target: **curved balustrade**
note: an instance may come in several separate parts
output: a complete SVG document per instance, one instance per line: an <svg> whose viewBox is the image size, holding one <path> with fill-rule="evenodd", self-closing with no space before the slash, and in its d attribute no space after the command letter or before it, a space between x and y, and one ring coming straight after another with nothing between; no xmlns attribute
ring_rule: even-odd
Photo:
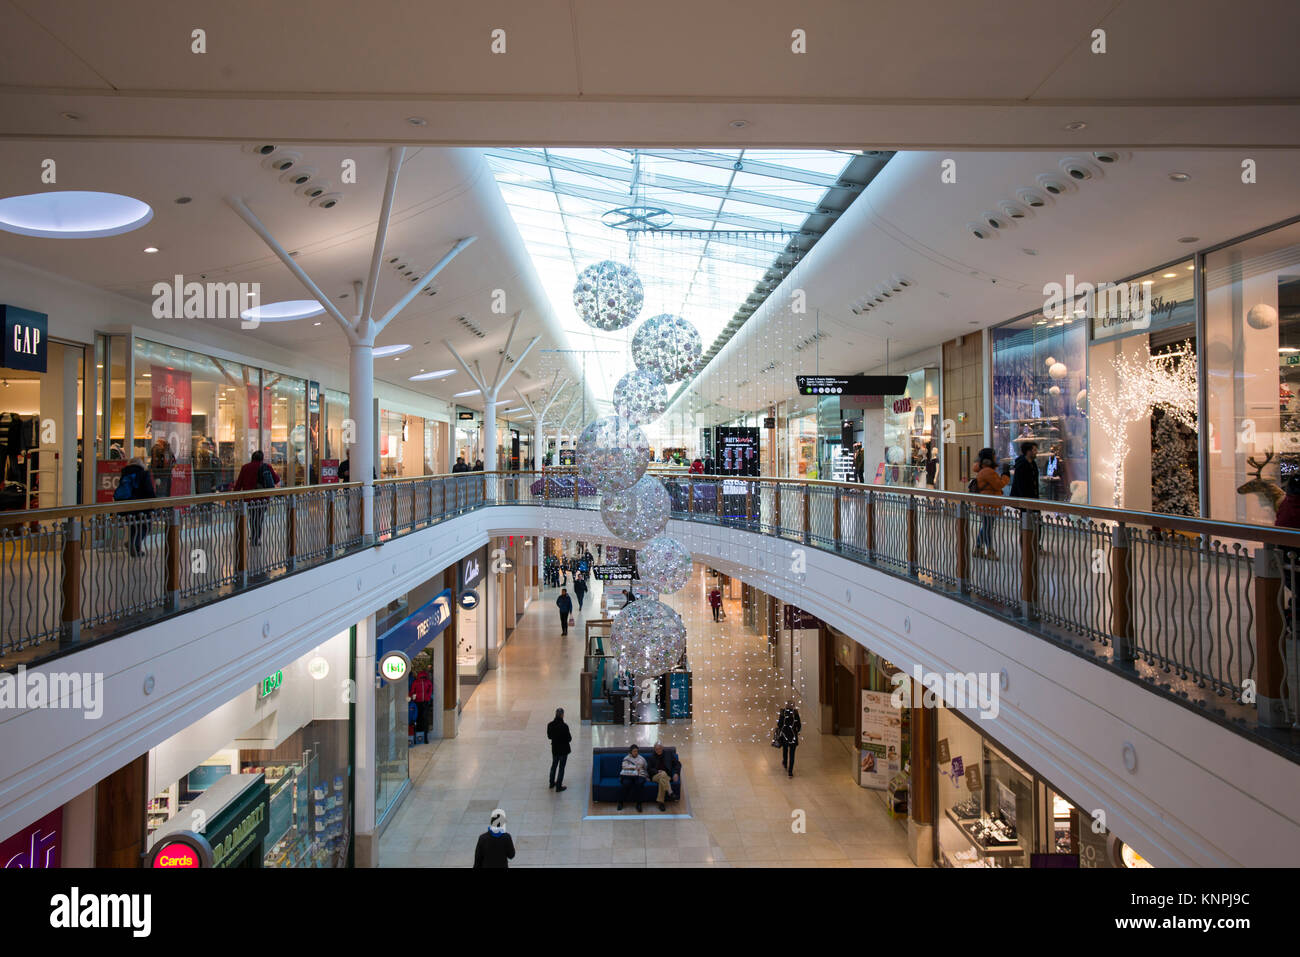
<svg viewBox="0 0 1300 957"><path fill-rule="evenodd" d="M1258 710L1261 725L1290 726L1300 720L1300 674L1293 635L1300 633L1300 603L1293 598L1300 571L1300 532L1067 504L915 489L785 479L671 474L662 475L677 520L725 525L833 552L923 585L1064 642L1110 666L1124 668L1170 693L1239 719ZM362 531L362 485L351 483L32 511L0 516L0 667L35 660L141 626L159 616L202 604L478 508L502 505L597 509L601 494L569 467L530 472L468 473L375 481L371 540Z"/></svg>

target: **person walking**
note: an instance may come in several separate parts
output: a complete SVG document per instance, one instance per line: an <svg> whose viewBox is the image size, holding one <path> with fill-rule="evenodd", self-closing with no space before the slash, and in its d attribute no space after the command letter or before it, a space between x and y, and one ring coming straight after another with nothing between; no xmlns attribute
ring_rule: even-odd
<svg viewBox="0 0 1300 957"><path fill-rule="evenodd" d="M236 481L232 487L232 491L240 491L273 488L279 485L280 477L269 464L265 463L262 451L258 450L252 453L250 461L242 466ZM253 498L248 501L249 523L249 544L255 547L260 545L260 539L268 501L266 498Z"/></svg>
<svg viewBox="0 0 1300 957"><path fill-rule="evenodd" d="M563 586L567 585L568 575L570 566L568 557L566 556L561 558L560 565L560 570L562 578L561 585Z"/></svg>
<svg viewBox="0 0 1300 957"><path fill-rule="evenodd" d="M571 731L563 719L564 710L557 707L554 720L547 725L547 736L551 743L552 761L548 788L552 788L558 793L566 790L563 779L567 758L571 751Z"/></svg>
<svg viewBox="0 0 1300 957"><path fill-rule="evenodd" d="M170 497L172 471L176 461L175 455L166 439L159 437L153 444L151 449L150 468L157 497Z"/></svg>
<svg viewBox="0 0 1300 957"><path fill-rule="evenodd" d="M584 573L579 572L574 575L574 593L576 597L579 613L580 613L583 607L584 599L588 589L586 582Z"/></svg>
<svg viewBox="0 0 1300 957"><path fill-rule="evenodd" d="M796 750L799 743L799 735L801 731L801 720L793 701L788 699L778 716L775 739L780 744L782 751L782 766L787 769L788 777L793 777Z"/></svg>
<svg viewBox="0 0 1300 957"><path fill-rule="evenodd" d="M505 812L498 807L491 812L488 831L479 836L475 852L473 868L489 868L504 869L509 867L508 861L515 857L515 849L511 835L505 830L506 824Z"/></svg>
<svg viewBox="0 0 1300 957"><path fill-rule="evenodd" d="M664 750L662 743L656 741L651 755L647 759L647 772L650 780L658 784L657 803L660 812L666 811L666 799L672 788L672 784L680 778L680 763L674 754Z"/></svg>
<svg viewBox="0 0 1300 957"><path fill-rule="evenodd" d="M458 456L456 462L452 468L452 473L455 474L471 471L468 465L467 465L463 456Z"/></svg>
<svg viewBox="0 0 1300 957"><path fill-rule="evenodd" d="M639 799L642 785L647 778L647 764L645 758L639 755L638 745L632 744L621 765L620 776L621 796L617 806L617 810L622 810L626 801L630 798L636 798L636 812L642 812L642 803Z"/></svg>
<svg viewBox="0 0 1300 957"><path fill-rule="evenodd" d="M972 481L972 491L978 494L1001 496L1004 489L1010 480L1007 476L998 474L996 470L993 449L985 448L980 451L979 469ZM974 552L975 557L997 560L998 557L992 546L992 516L987 509L981 507L981 522Z"/></svg>
<svg viewBox="0 0 1300 957"><path fill-rule="evenodd" d="M573 606L572 600L568 594L567 589L562 588L560 594L556 600L556 604L559 610L561 619L562 637L567 636L570 617Z"/></svg>
<svg viewBox="0 0 1300 957"><path fill-rule="evenodd" d="M409 700L415 703L417 707L415 730L417 734L422 734L424 743L428 743L428 738L431 728L432 702L434 689L432 680L427 670L422 670L414 678L411 685Z"/></svg>
<svg viewBox="0 0 1300 957"><path fill-rule="evenodd" d="M853 461L854 481L859 484L863 482L864 478L865 458L862 444L859 442L854 444Z"/></svg>
<svg viewBox="0 0 1300 957"><path fill-rule="evenodd" d="M114 492L114 501L127 501L156 498L156 490L143 457L134 457L122 470L117 487ZM122 513L129 529L128 553L134 557L141 557L144 552L143 543L153 509L138 509Z"/></svg>
<svg viewBox="0 0 1300 957"><path fill-rule="evenodd" d="M722 607L722 598L721 593L718 587L714 586L708 593L707 600L712 610L714 622L720 621L720 615Z"/></svg>

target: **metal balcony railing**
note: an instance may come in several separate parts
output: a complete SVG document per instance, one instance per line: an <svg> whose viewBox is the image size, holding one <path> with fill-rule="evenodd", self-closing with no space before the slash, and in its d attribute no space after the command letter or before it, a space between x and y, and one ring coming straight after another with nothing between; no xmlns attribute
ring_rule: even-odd
<svg viewBox="0 0 1300 957"><path fill-rule="evenodd" d="M1128 672L1172 696L1231 720L1255 714L1263 727L1300 728L1300 664L1296 649L1300 625L1300 532L1039 501L915 489L767 478L688 475L662 474L676 519L732 527L831 552L911 581L1063 643L1091 659ZM601 494L570 467L530 472L475 472L374 482L372 543L363 536L361 484L339 484L30 511L0 516L0 668L39 660L203 604L482 507L519 504L556 508L599 509Z"/></svg>

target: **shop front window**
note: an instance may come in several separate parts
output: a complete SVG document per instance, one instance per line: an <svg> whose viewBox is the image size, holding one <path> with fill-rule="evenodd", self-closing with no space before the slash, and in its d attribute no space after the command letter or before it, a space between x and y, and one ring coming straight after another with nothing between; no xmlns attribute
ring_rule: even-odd
<svg viewBox="0 0 1300 957"><path fill-rule="evenodd" d="M308 482L307 456L309 446L306 407L306 383L303 379L269 371L264 373L264 395L269 397L269 407L263 418L264 437L269 436L269 445L264 444L263 449L265 456L286 486L304 485Z"/></svg>
<svg viewBox="0 0 1300 957"><path fill-rule="evenodd" d="M349 398L347 393L330 389L324 389L322 396L323 407L322 411L321 448L320 456L323 475L328 475L330 467L336 469L347 456L348 451L343 442L343 423L348 417Z"/></svg>
<svg viewBox="0 0 1300 957"><path fill-rule="evenodd" d="M934 486L937 480L941 444L937 441L939 430L939 371L935 367L908 372L906 392L901 396L885 396L883 403L883 484L926 488ZM869 452L864 443L864 473ZM869 480L874 476L863 476Z"/></svg>
<svg viewBox="0 0 1300 957"><path fill-rule="evenodd" d="M80 502L81 404L84 347L54 342L45 343L46 371L0 369L0 502L0 511L47 508ZM61 424L58 430L43 429L41 423L47 419ZM65 433L61 423L72 423Z"/></svg>
<svg viewBox="0 0 1300 957"><path fill-rule="evenodd" d="M1272 526L1288 484L1300 474L1300 226L1297 222L1207 254L1204 262L1207 398L1209 518L1226 521Z"/></svg>
<svg viewBox="0 0 1300 957"><path fill-rule="evenodd" d="M258 446L261 409L260 371L230 360L214 358L146 340L136 338L131 455L144 458L159 497L228 491L243 463ZM125 441L125 421L117 422L117 397L112 401L113 420L110 432L110 461L115 448Z"/></svg>
<svg viewBox="0 0 1300 957"><path fill-rule="evenodd" d="M1041 312L992 329L992 406L993 448L996 468L1009 470L1027 442L1037 445L1040 498L1087 504L1089 483L1089 433L1087 412L1087 313L1050 316Z"/></svg>

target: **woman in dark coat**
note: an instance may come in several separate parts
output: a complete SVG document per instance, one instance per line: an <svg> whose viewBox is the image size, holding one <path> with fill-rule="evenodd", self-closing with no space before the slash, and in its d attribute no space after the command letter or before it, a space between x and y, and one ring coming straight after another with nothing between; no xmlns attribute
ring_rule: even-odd
<svg viewBox="0 0 1300 957"><path fill-rule="evenodd" d="M792 700L787 700L786 704L779 714L776 729L775 740L780 744L782 751L782 765L787 769L789 777L793 777L793 771L795 760L795 754L799 741L799 735L801 731L801 720L798 712Z"/></svg>

